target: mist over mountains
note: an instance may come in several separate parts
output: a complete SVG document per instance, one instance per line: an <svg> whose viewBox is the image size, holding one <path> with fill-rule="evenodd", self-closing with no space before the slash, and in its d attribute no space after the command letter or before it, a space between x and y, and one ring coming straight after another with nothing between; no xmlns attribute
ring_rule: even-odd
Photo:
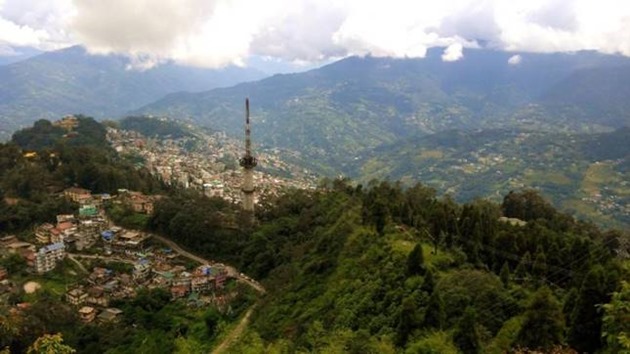
<svg viewBox="0 0 630 354"><path fill-rule="evenodd" d="M16 63L0 66L0 133L6 137L14 130L42 118L54 119L67 114L81 113L100 118L109 118L118 117L128 111L156 100L169 93L180 91L202 91L217 87L229 86L240 82L259 79L266 75L254 69L233 67L217 70L203 69L167 64L145 71L129 70L129 59L118 56L90 56L80 45L61 50L42 54Z"/></svg>

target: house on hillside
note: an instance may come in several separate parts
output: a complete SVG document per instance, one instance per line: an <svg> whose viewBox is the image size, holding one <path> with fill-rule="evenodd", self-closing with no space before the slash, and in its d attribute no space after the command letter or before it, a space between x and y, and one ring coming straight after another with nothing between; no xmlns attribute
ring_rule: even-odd
<svg viewBox="0 0 630 354"><path fill-rule="evenodd" d="M93 321L96 317L96 309L90 306L85 306L78 310L80 319L84 323L89 323Z"/></svg>
<svg viewBox="0 0 630 354"><path fill-rule="evenodd" d="M109 297L105 293L103 287L99 286L93 286L87 289L88 297L86 298L86 302L93 305L103 307L107 307L109 304Z"/></svg>
<svg viewBox="0 0 630 354"><path fill-rule="evenodd" d="M36 254L35 263L35 269L38 273L42 274L54 269L58 261L62 260L65 256L65 246L63 242L55 243L40 248Z"/></svg>
<svg viewBox="0 0 630 354"><path fill-rule="evenodd" d="M170 288L171 295L173 300L185 297L188 293L190 288L184 285L175 285Z"/></svg>
<svg viewBox="0 0 630 354"><path fill-rule="evenodd" d="M120 316L123 312L123 311L117 308L105 308L98 316L98 320L101 322L114 322L118 320L119 320Z"/></svg>
<svg viewBox="0 0 630 354"><path fill-rule="evenodd" d="M78 119L74 116L70 115L68 115L59 120L52 122L52 125L55 126L60 127L64 129L69 132L73 130L77 127L78 127L79 123Z"/></svg>
<svg viewBox="0 0 630 354"><path fill-rule="evenodd" d="M89 190L84 189L76 187L72 187L63 191L64 196L69 199L77 203L82 204L87 204L91 199L91 191Z"/></svg>
<svg viewBox="0 0 630 354"><path fill-rule="evenodd" d="M73 289L72 289L66 293L66 301L71 304L75 306L77 306L84 303L86 300L88 296L87 292L86 292L81 288L75 288Z"/></svg>
<svg viewBox="0 0 630 354"><path fill-rule="evenodd" d="M38 243L43 244L47 244L51 243L51 231L54 227L52 224L48 223L44 223L36 228L35 233L36 239Z"/></svg>
<svg viewBox="0 0 630 354"><path fill-rule="evenodd" d="M132 273L133 279L138 283L145 282L151 274L151 266L148 260L144 259L140 260L134 264L134 267Z"/></svg>
<svg viewBox="0 0 630 354"><path fill-rule="evenodd" d="M18 239L13 235L10 235L6 236L0 237L0 246L1 248L5 248L9 245L13 243L18 242Z"/></svg>
<svg viewBox="0 0 630 354"><path fill-rule="evenodd" d="M125 204L131 207L134 211L138 213L142 213L150 215L154 213L154 201L159 197L155 196L148 196L143 194L139 192L124 190L119 190L120 200Z"/></svg>

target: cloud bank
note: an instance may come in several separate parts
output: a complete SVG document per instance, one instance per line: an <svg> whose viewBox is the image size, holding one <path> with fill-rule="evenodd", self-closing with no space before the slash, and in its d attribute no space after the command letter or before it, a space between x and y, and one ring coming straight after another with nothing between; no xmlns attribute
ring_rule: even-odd
<svg viewBox="0 0 630 354"><path fill-rule="evenodd" d="M83 44L91 53L106 54L115 53L129 56L134 66L147 68L164 61L207 67L220 67L233 64L243 65L250 56L268 57L297 62L314 62L351 55L364 55L404 57L424 57L429 47L446 47L442 60L453 61L465 59L465 48L484 47L515 52L562 52L582 50L593 50L630 56L630 2L626 0L393 0L268 0L262 1L234 0L0 0L0 53L10 53L13 46L31 46L46 50L74 44Z"/></svg>

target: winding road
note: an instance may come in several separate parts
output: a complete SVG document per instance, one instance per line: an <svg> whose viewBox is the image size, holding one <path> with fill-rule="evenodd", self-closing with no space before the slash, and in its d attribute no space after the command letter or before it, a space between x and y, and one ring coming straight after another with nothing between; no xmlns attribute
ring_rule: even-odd
<svg viewBox="0 0 630 354"><path fill-rule="evenodd" d="M253 304L247 311L239 323L217 347L211 353L218 354L223 352L229 348L240 336L246 328L252 313L257 304ZM185 250L173 241L159 235L151 234L152 238L166 245L179 254L184 257L199 263L212 265L215 264L222 264L201 257ZM263 286L254 280L237 271L237 269L228 265L223 265L227 271L229 276L234 277L238 281L246 284L262 294L266 292ZM87 271L83 266L76 258L100 259L105 260L123 262L133 264L133 261L113 256L89 255L68 253L69 258L76 263L87 273Z"/></svg>
<svg viewBox="0 0 630 354"><path fill-rule="evenodd" d="M242 335L248 324L252 313L256 306L254 303L247 311L239 323L228 335L211 353L214 354L219 354L224 352ZM191 253L183 249L173 241L158 235L152 234L151 236L155 239L163 243L182 256L202 264L208 264L212 265L218 263L206 259ZM232 266L225 265L225 268L230 276L236 278L239 282L243 282L262 294L266 292L264 288L259 283L240 273Z"/></svg>
<svg viewBox="0 0 630 354"><path fill-rule="evenodd" d="M194 261L198 262L202 264L219 264L218 262L212 261L201 257L191 253L183 249L177 244L173 241L159 235L151 234L151 237L165 244L173 250L183 256ZM240 282L245 283L263 295L266 291L258 282L238 272L235 268L231 266L225 265L225 269L227 270L229 276L236 278Z"/></svg>

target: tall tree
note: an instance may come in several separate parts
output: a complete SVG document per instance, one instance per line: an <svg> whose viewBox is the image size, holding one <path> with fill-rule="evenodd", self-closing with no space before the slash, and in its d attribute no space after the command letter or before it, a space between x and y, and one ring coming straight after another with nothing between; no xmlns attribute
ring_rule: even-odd
<svg viewBox="0 0 630 354"><path fill-rule="evenodd" d="M599 349L602 345L601 338L602 316L597 306L607 302L607 295L605 292L605 274L602 266L596 264L589 272L584 280L579 292L577 300L571 316L571 326L568 335L568 342L572 347L581 352L587 352L592 353Z"/></svg>
<svg viewBox="0 0 630 354"><path fill-rule="evenodd" d="M479 336L476 321L476 315L474 309L470 306L466 308L463 316L458 323L453 336L454 342L459 349L465 354L477 354L480 350Z"/></svg>
<svg viewBox="0 0 630 354"><path fill-rule="evenodd" d="M519 344L530 349L539 349L550 350L554 345L562 343L564 329L565 325L561 306L548 287L542 286L534 295L525 312L523 324L518 334L517 341Z"/></svg>
<svg viewBox="0 0 630 354"><path fill-rule="evenodd" d="M446 321L446 317L444 309L444 302L439 293L439 291L433 291L429 300L426 311L424 319L424 325L428 327L435 328L441 330L444 326Z"/></svg>
<svg viewBox="0 0 630 354"><path fill-rule="evenodd" d="M499 276L500 276L501 281L503 284L505 288L507 288L509 284L510 277L510 273L509 266L507 262L504 262L502 267L501 268Z"/></svg>
<svg viewBox="0 0 630 354"><path fill-rule="evenodd" d="M426 292L429 294L433 293L435 285L435 281L433 273L431 270L427 270L425 275L424 278L423 283L421 287L421 290Z"/></svg>
<svg viewBox="0 0 630 354"><path fill-rule="evenodd" d="M522 281L523 280L529 275L529 271L531 264L531 257L529 252L526 252L519 263L515 271L515 275L518 279Z"/></svg>
<svg viewBox="0 0 630 354"><path fill-rule="evenodd" d="M397 328L397 339L399 345L404 346L413 330L418 327L417 307L414 300L408 297L403 300L400 313L399 322Z"/></svg>
<svg viewBox="0 0 630 354"><path fill-rule="evenodd" d="M544 279L547 273L547 263L545 254L540 246L539 246L536 253L532 267L532 274L536 277L536 281L539 282Z"/></svg>
<svg viewBox="0 0 630 354"><path fill-rule="evenodd" d="M424 274L425 270L424 258L422 246L419 242L413 249L408 256L407 263L407 273L410 275L415 275Z"/></svg>
<svg viewBox="0 0 630 354"><path fill-rule="evenodd" d="M630 353L630 283L624 281L619 291L613 293L610 303L603 305L604 314L603 319L603 336L606 341L607 348L610 353Z"/></svg>
<svg viewBox="0 0 630 354"><path fill-rule="evenodd" d="M77 352L73 348L67 345L63 344L63 340L62 335L60 333L52 335L45 334L37 339L27 350L27 354L70 354Z"/></svg>

